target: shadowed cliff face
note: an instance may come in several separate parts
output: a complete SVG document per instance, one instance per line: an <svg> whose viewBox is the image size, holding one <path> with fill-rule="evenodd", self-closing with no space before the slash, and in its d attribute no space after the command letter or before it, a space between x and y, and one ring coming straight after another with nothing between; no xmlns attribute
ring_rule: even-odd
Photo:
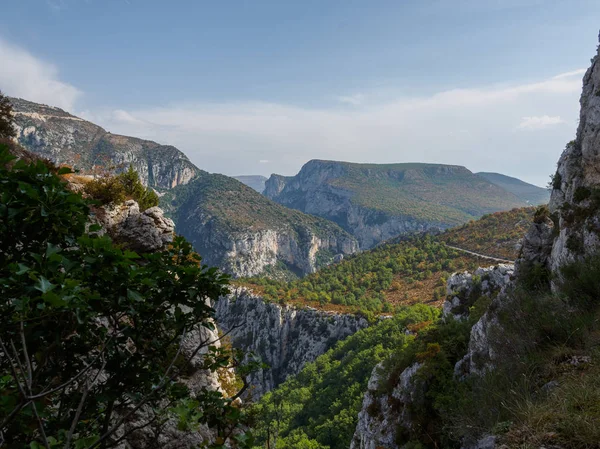
<svg viewBox="0 0 600 449"><path fill-rule="evenodd" d="M60 164L67 164L86 171L98 166L116 172L125 170L131 165L138 172L143 183L154 188L167 189L186 183L195 176L198 170L181 151L172 146L161 145L154 142L130 137L111 134L95 124L74 116L58 108L39 104L20 99L11 98L15 114L14 118L17 128L17 136L19 143L32 152Z"/></svg>
<svg viewBox="0 0 600 449"><path fill-rule="evenodd" d="M353 315L339 314L308 309L297 309L293 307L264 302L262 298L243 288L238 288L228 297L220 299L215 305L217 323L223 332L230 332L228 336L234 346L253 353L269 366L250 375L251 388L249 394L255 400L286 380L288 376L298 374L307 362L311 362L335 345L337 341L342 340L368 325L366 320Z"/></svg>
<svg viewBox="0 0 600 449"><path fill-rule="evenodd" d="M304 165L300 172L294 177L272 176L266 183L264 195L283 205L332 220L357 238L362 249L370 248L380 242L399 235L435 229L443 229L466 222L487 213L527 205L524 200L462 167L436 164L355 164L343 162L313 160Z"/></svg>

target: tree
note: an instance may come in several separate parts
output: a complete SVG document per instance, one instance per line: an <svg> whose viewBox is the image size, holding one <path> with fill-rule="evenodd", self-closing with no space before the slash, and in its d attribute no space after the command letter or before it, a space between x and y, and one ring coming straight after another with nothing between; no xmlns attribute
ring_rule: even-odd
<svg viewBox="0 0 600 449"><path fill-rule="evenodd" d="M13 111L12 106L8 98L0 92L0 138L5 138L9 139L15 137L16 137L16 132L13 126Z"/></svg>
<svg viewBox="0 0 600 449"><path fill-rule="evenodd" d="M214 371L235 363L229 352L215 346L214 333L201 331L214 329L211 301L227 292L228 277L201 264L201 259L183 238L176 238L171 247L159 253L139 255L114 245L110 239L86 234L89 208L81 196L68 190L59 175L70 170L61 168L56 175L41 161L28 164L22 161L13 162L5 145L0 145L0 340L0 445L9 448L114 448L131 433L174 417L191 429L200 424L207 424L218 432L220 443L227 439L242 446L251 441L241 433L235 433L243 414L234 404L235 397L225 399L220 392L203 389L192 398L188 389L179 379L187 374L194 359L196 368ZM183 346L195 332L200 336L191 348ZM135 428L123 426L134 418Z"/></svg>

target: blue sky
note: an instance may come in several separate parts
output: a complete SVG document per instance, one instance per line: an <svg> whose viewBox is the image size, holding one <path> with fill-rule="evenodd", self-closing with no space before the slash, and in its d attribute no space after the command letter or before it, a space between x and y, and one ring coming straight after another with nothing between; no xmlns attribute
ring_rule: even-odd
<svg viewBox="0 0 600 449"><path fill-rule="evenodd" d="M575 135L582 73L596 49L600 14L600 2L584 0L552 0L290 1L18 0L4 4L0 24L0 88L12 95L60 106L116 132L178 145L202 169L229 174L293 174L310 158L379 162L423 161L462 164L473 170L498 171L544 185L565 143Z"/></svg>

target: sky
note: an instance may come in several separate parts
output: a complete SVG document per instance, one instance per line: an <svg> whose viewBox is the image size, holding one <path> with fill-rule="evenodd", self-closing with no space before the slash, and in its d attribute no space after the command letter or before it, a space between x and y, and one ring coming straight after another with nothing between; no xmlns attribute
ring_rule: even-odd
<svg viewBox="0 0 600 449"><path fill-rule="evenodd" d="M278 173L293 176L310 158L374 163L423 162L463 165L475 172L493 170L545 187L565 144L574 138L578 121L582 77L596 51L600 21L600 1L591 0L224 0L22 0L4 2L0 19L0 89L7 94L59 107L104 127L110 132L145 138L179 147L200 169L229 175Z"/></svg>

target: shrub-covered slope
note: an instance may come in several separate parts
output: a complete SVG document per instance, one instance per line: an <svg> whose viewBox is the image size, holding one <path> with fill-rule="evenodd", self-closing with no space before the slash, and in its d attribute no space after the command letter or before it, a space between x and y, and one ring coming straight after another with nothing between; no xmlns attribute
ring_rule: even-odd
<svg viewBox="0 0 600 449"><path fill-rule="evenodd" d="M299 173L292 177L273 176L267 181L264 194L283 205L333 220L358 238L362 248L368 248L381 241L402 234L434 228L445 228L462 223L485 214L527 205L524 200L462 167L437 164L357 164L344 162L312 160L303 166Z"/></svg>
<svg viewBox="0 0 600 449"><path fill-rule="evenodd" d="M521 208L486 215L479 219L451 229L440 235L439 239L449 245L492 257L502 259L517 260L522 239L532 223L536 208Z"/></svg>
<svg viewBox="0 0 600 449"><path fill-rule="evenodd" d="M539 187L525 182L513 177L508 176L497 173L485 172L480 172L476 174L514 194L531 205L536 205L547 204L550 198L550 192L548 189Z"/></svg>
<svg viewBox="0 0 600 449"><path fill-rule="evenodd" d="M440 306L444 300L446 280L453 271L473 270L482 265L489 265L490 261L452 249L448 245L472 251L487 256L513 260L517 258L519 243L525 231L531 225L534 211L531 207L491 214L436 236L428 235L403 239L398 242L390 242L344 259L302 279L290 281L251 278L237 281L252 288L268 300L323 307L330 310L347 311L359 310L377 312L391 312L398 306L422 303Z"/></svg>

